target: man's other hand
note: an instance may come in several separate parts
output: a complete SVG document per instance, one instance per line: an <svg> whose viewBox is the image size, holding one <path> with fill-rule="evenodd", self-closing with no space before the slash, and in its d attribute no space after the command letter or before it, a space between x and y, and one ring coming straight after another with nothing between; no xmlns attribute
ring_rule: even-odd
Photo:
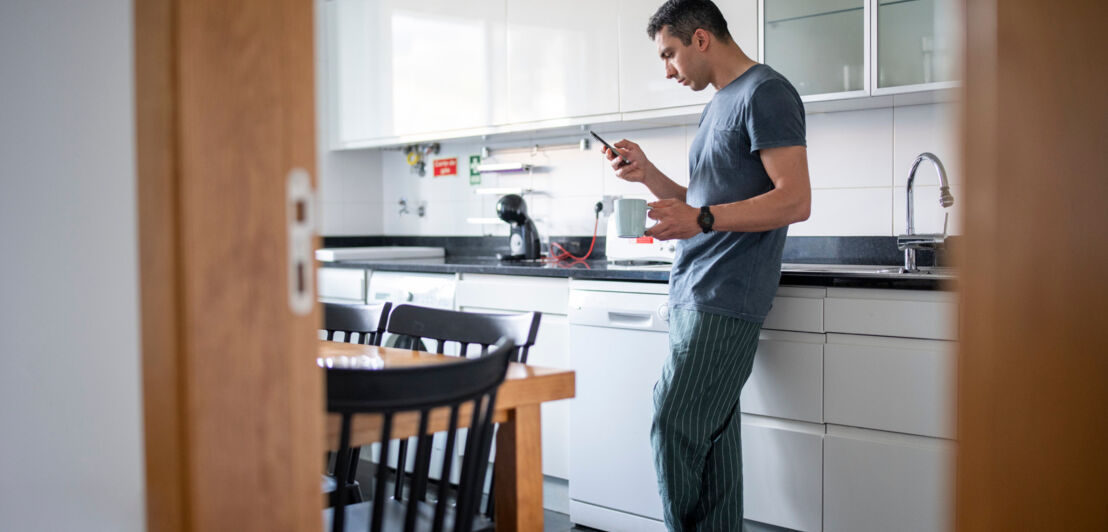
<svg viewBox="0 0 1108 532"><path fill-rule="evenodd" d="M643 234L661 240L684 239L700 234L702 230L697 222L700 210L676 199L662 199L647 205L652 208L648 211L648 217L659 221Z"/></svg>

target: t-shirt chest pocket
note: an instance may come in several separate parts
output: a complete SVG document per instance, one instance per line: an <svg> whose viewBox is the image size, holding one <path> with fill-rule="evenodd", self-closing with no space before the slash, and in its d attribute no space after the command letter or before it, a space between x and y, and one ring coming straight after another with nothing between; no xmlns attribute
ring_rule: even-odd
<svg viewBox="0 0 1108 532"><path fill-rule="evenodd" d="M749 152L749 140L744 129L731 127L729 128L713 128L708 132L702 158L702 166L725 170L736 170L742 167L744 160L744 155Z"/></svg>

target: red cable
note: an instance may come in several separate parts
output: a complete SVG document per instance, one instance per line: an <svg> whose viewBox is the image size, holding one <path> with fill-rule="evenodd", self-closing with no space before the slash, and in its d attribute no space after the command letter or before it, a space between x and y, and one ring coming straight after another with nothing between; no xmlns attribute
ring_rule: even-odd
<svg viewBox="0 0 1108 532"><path fill-rule="evenodd" d="M557 261L570 260L574 262L584 262L591 254L594 248L598 231L599 215L597 215L594 225L594 232L588 252L583 257L577 257L568 252L564 247L554 242L550 243L551 258ZM554 253L553 248L555 247L562 251Z"/></svg>

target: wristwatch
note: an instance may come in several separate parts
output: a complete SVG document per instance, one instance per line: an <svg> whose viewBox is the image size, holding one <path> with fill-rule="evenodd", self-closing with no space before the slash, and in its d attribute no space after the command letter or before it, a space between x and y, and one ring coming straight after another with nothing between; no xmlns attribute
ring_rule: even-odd
<svg viewBox="0 0 1108 532"><path fill-rule="evenodd" d="M702 206L697 219L698 226L699 225L704 233L710 232L714 223L714 217L710 210L709 206Z"/></svg>

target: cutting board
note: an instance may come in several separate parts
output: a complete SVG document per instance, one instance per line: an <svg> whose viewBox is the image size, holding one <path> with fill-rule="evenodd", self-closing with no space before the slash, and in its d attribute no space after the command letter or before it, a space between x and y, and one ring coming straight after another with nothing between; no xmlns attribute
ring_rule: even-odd
<svg viewBox="0 0 1108 532"><path fill-rule="evenodd" d="M437 247L393 246L373 246L367 247L325 248L316 250L316 259L323 262L358 260L418 259L427 258L441 258L445 256L444 248Z"/></svg>

